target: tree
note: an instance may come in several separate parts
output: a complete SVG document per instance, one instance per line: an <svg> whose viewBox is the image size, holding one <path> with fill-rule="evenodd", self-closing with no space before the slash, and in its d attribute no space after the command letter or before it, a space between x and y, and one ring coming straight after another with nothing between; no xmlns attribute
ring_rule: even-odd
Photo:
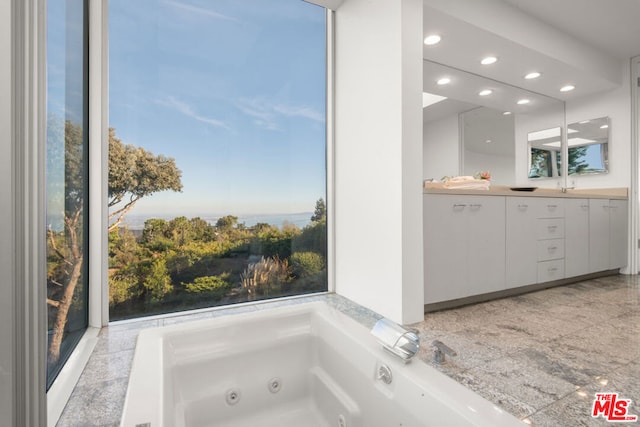
<svg viewBox="0 0 640 427"><path fill-rule="evenodd" d="M48 354L48 364L53 365L57 364L69 312L79 283L84 273L84 240L83 229L85 205L86 177L84 170L86 155L84 148L82 127L66 120L63 127L57 120L51 119L48 125L48 145L53 151L58 144L54 142L64 140L64 189L60 189L64 194L64 205L62 215L62 230L58 231L50 224L47 233L48 259L47 302L53 322Z"/></svg>
<svg viewBox="0 0 640 427"><path fill-rule="evenodd" d="M152 261L148 268L143 284L143 286L147 292L147 297L153 302L161 301L167 293L168 294L172 289L171 282L165 260L161 258L159 258Z"/></svg>
<svg viewBox="0 0 640 427"><path fill-rule="evenodd" d="M113 221L109 226L110 231L117 228L123 220L125 216L141 198L159 192L169 190L181 192L182 188L181 177L181 172L177 167L174 159L160 155L156 156L152 153L141 148L123 144L115 134L115 129L109 128L109 164L108 207L116 209L109 213L109 221Z"/></svg>
<svg viewBox="0 0 640 427"><path fill-rule="evenodd" d="M313 222L318 222L324 220L326 220L326 208L325 201L321 198L317 200L315 207L314 213L310 220Z"/></svg>
<svg viewBox="0 0 640 427"><path fill-rule="evenodd" d="M221 231L223 232L227 232L229 231L238 224L238 216L228 215L218 219L216 223L216 227Z"/></svg>
<svg viewBox="0 0 640 427"><path fill-rule="evenodd" d="M588 150L588 146L581 146L579 147L573 147L569 148L568 153L568 172L571 176L571 174L579 174L583 172L589 165L585 158Z"/></svg>

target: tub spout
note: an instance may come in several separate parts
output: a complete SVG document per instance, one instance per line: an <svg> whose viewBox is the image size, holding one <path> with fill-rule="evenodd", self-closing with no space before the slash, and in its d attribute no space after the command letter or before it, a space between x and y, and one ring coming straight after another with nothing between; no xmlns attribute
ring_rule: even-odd
<svg viewBox="0 0 640 427"><path fill-rule="evenodd" d="M376 323L371 332L378 340L382 345L384 349L397 356L405 363L409 362L419 350L419 339L417 335L417 331L413 329L410 330L383 318Z"/></svg>

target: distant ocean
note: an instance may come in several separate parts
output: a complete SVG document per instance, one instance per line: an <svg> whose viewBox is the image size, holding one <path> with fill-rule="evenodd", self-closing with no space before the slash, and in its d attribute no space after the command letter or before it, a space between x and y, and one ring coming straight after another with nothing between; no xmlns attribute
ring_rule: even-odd
<svg viewBox="0 0 640 427"><path fill-rule="evenodd" d="M310 223L313 212L301 212L303 213L285 214L263 214L241 215L236 215L240 224L244 223L245 226L250 227L260 223L265 223L279 227L282 227L285 222L296 225L301 229ZM125 216L122 226L127 226L131 230L143 230L145 221L149 219L163 219L169 221L180 215L169 215L163 214L155 215L151 214L137 215L129 215ZM226 215L195 215L185 215L188 219L199 217L213 225L215 225L218 219Z"/></svg>

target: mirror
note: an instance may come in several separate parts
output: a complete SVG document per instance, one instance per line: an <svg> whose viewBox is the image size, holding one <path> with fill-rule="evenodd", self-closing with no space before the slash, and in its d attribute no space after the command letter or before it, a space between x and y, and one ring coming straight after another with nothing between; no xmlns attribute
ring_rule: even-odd
<svg viewBox="0 0 640 427"><path fill-rule="evenodd" d="M562 129L559 127L556 127L528 133L529 161L529 179L548 178L556 178L562 175L562 164L561 160L562 154Z"/></svg>
<svg viewBox="0 0 640 427"><path fill-rule="evenodd" d="M528 133L535 129L543 129L564 126L564 102L520 88L424 59L423 66L423 111L424 179L440 180L444 176L467 175L473 176L482 171L491 172L491 185L526 185L529 173L528 154ZM481 96L480 91L491 90L489 95ZM530 102L518 104L523 98ZM444 85L442 79L449 79Z"/></svg>
<svg viewBox="0 0 640 427"><path fill-rule="evenodd" d="M569 124L567 128L568 162L568 175L588 175L608 173L609 169L608 147L609 137L610 121L608 117L603 117L595 119L587 120Z"/></svg>
<svg viewBox="0 0 640 427"><path fill-rule="evenodd" d="M491 180L493 184L507 185L515 183L515 122L513 114L505 115L500 111L485 107L479 107L460 114L462 147L461 174L473 176L480 171L489 170L491 174Z"/></svg>

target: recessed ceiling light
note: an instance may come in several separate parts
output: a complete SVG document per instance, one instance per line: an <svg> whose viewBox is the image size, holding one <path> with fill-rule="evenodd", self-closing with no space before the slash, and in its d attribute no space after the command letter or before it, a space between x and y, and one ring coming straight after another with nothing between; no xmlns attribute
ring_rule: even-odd
<svg viewBox="0 0 640 427"><path fill-rule="evenodd" d="M437 44L441 41L441 37L438 35L434 34L427 36L424 40L424 44L427 45L433 45Z"/></svg>
<svg viewBox="0 0 640 427"><path fill-rule="evenodd" d="M450 83L451 81L451 79L447 77L440 78L437 82L438 85L445 85Z"/></svg>
<svg viewBox="0 0 640 427"><path fill-rule="evenodd" d="M609 127L608 124L603 124L605 125L600 126L600 129L607 129Z"/></svg>
<svg viewBox="0 0 640 427"><path fill-rule="evenodd" d="M492 90L488 89L486 89L479 92L480 97L481 96L487 96L491 94L492 92Z"/></svg>
<svg viewBox="0 0 640 427"><path fill-rule="evenodd" d="M523 105L531 103L530 102L530 100L525 98L526 99L521 99L517 101L518 106L519 105Z"/></svg>
<svg viewBox="0 0 640 427"><path fill-rule="evenodd" d="M485 143L487 143L487 144L492 142L492 140L491 139L487 139L486 141L485 139Z"/></svg>
<svg viewBox="0 0 640 427"><path fill-rule="evenodd" d="M509 111L505 111L501 114L506 115L510 115L513 113Z"/></svg>
<svg viewBox="0 0 640 427"><path fill-rule="evenodd" d="M535 79L541 76L541 73L539 72L533 72L526 74L524 78L527 79Z"/></svg>
<svg viewBox="0 0 640 427"><path fill-rule="evenodd" d="M579 124L585 124L590 122L590 120L583 120L585 121L580 121Z"/></svg>
<svg viewBox="0 0 640 427"><path fill-rule="evenodd" d="M562 92L566 92L571 91L575 89L575 86L571 85L566 85L559 90Z"/></svg>
<svg viewBox="0 0 640 427"><path fill-rule="evenodd" d="M489 65L495 63L497 60L497 58L493 56L489 56L482 59L481 62L482 65Z"/></svg>

